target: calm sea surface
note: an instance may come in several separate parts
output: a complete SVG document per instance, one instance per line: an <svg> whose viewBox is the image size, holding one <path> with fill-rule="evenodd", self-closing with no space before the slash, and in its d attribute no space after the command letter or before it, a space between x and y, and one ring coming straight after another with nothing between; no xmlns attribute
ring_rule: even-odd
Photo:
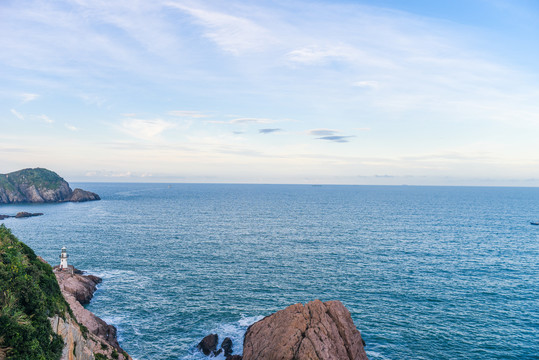
<svg viewBox="0 0 539 360"><path fill-rule="evenodd" d="M539 359L539 226L530 225L530 221L539 221L539 188L418 187L166 184L120 184L88 183L72 184L101 194L102 201L76 204L20 205L0 206L0 214L13 214L19 211L44 212L44 216L25 219L7 219L3 221L15 234L49 262L56 265L62 245L67 247L72 265L104 278L88 309L118 327L121 345L136 359L202 359L195 346L210 331L233 338L236 353L241 351L242 337L247 326L261 317L294 303L317 299L342 301L350 311L367 344L369 359Z"/></svg>

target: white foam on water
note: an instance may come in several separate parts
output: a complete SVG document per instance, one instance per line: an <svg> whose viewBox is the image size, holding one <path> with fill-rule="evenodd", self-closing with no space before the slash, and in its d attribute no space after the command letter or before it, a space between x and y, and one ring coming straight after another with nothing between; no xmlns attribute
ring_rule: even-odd
<svg viewBox="0 0 539 360"><path fill-rule="evenodd" d="M254 323L264 318L262 315L254 316L248 316L242 315L239 320L232 323L227 323L221 324L214 328L207 331L207 334L214 333L218 335L219 340L218 349L219 349L222 342L227 336L233 341L233 355L243 355L243 339L248 327ZM188 355L182 358L184 360L207 360L209 358L199 351L196 348ZM220 360L226 360L223 353L215 357L211 357L211 359Z"/></svg>
<svg viewBox="0 0 539 360"><path fill-rule="evenodd" d="M374 360L391 360L390 358L385 356L382 354L375 351L367 351L366 349L366 354L367 354L369 359Z"/></svg>

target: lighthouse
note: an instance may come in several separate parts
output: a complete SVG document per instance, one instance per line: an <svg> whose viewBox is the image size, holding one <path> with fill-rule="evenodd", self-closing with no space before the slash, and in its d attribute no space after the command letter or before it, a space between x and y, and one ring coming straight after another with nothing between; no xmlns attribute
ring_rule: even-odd
<svg viewBox="0 0 539 360"><path fill-rule="evenodd" d="M65 246L61 249L61 253L60 257L61 261L60 266L60 270L68 270L68 265L67 260L68 256L67 251Z"/></svg>

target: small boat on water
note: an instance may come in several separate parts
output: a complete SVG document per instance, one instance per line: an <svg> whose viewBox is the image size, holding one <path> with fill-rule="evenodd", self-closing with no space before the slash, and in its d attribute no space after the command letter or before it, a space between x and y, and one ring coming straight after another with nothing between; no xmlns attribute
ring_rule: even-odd
<svg viewBox="0 0 539 360"><path fill-rule="evenodd" d="M539 222L530 222L531 225L539 225Z"/></svg>

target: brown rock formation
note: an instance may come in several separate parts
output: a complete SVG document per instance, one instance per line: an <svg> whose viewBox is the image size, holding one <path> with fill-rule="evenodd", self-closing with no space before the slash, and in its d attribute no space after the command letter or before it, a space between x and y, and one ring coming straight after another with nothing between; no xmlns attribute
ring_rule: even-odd
<svg viewBox="0 0 539 360"><path fill-rule="evenodd" d="M77 322L85 327L89 333L88 335L93 345L92 350L95 353L101 353L106 355L110 358L113 352L118 352L118 360L131 359L119 345L116 336L117 331L115 327L107 323L82 306L82 303L88 303L92 297L96 289L96 285L101 282L101 278L91 275L79 275L80 271L75 269L74 273L67 271L54 271L62 293L69 305Z"/></svg>
<svg viewBox="0 0 539 360"><path fill-rule="evenodd" d="M210 355L211 353L215 351L218 343L218 335L216 334L210 334L203 338L203 339L197 346L198 349L206 355Z"/></svg>
<svg viewBox="0 0 539 360"><path fill-rule="evenodd" d="M319 299L305 304L298 304L292 305L265 318L250 326L246 333L244 341L243 360L364 360L368 360L363 345L361 335L353 323L350 313L340 301L330 301L323 303Z"/></svg>
<svg viewBox="0 0 539 360"><path fill-rule="evenodd" d="M100 200L100 196L95 193L88 191L83 190L79 188L75 188L77 189L74 189L70 197L67 201L74 202L80 202L91 201Z"/></svg>

